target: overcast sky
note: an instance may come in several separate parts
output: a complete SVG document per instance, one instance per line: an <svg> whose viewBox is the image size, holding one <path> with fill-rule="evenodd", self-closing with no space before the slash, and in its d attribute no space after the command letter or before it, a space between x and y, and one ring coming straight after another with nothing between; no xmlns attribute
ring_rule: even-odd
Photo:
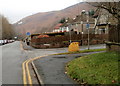
<svg viewBox="0 0 120 86"><path fill-rule="evenodd" d="M6 17L9 19L10 23L14 23L27 16L40 12L45 12L49 11L60 10L72 5L73 5L79 2L81 0L0 0L0 13L1 13Z"/></svg>

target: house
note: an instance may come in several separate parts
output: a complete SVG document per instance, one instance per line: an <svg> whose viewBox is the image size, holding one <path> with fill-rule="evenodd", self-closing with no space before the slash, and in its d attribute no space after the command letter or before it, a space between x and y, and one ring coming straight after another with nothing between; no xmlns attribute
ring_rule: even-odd
<svg viewBox="0 0 120 86"><path fill-rule="evenodd" d="M58 24L54 27L53 33L54 32L61 32L60 27L62 24L60 23Z"/></svg>
<svg viewBox="0 0 120 86"><path fill-rule="evenodd" d="M74 18L69 18L65 20L67 21L60 26L61 30L64 29L65 31L65 29L69 32L71 30L77 32L77 34L88 34L88 30L86 26L88 23L89 25L89 33L92 34L108 34L109 25L111 24L113 24L111 25L116 24L116 20L107 12L104 10L99 9L95 11L93 15L91 15L83 10L81 13L81 15L78 15Z"/></svg>
<svg viewBox="0 0 120 86"><path fill-rule="evenodd" d="M86 17L88 16L84 13L80 15L78 15L74 18L68 18L64 24L63 22L63 26L62 24L61 28L68 28L68 31L72 31L71 30L76 32L78 34L87 34L88 32L87 28L86 27L86 23L87 25L89 21L89 26L91 27L89 27L91 35L92 34L94 34L94 28L95 22L95 18L91 17L93 16Z"/></svg>
<svg viewBox="0 0 120 86"><path fill-rule="evenodd" d="M60 23L61 24L57 24L54 28L53 32L69 32L69 28L67 27L63 27L64 25Z"/></svg>

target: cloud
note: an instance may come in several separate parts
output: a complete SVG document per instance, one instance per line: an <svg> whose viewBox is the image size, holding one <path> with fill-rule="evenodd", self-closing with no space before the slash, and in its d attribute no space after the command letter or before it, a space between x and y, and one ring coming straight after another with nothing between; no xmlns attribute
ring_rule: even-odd
<svg viewBox="0 0 120 86"><path fill-rule="evenodd" d="M35 13L40 12L44 12L56 10L60 10L72 5L78 3L78 1L76 0L3 0L1 1L0 2L0 12L9 18L10 22L12 22L12 23L17 21L26 16L28 16Z"/></svg>

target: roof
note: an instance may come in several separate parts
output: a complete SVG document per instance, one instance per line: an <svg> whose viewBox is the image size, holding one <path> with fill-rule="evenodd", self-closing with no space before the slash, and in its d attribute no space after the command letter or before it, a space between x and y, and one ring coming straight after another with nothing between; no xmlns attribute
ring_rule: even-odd
<svg viewBox="0 0 120 86"><path fill-rule="evenodd" d="M59 29L60 27L60 26L64 25L60 23L58 24L53 28L55 29Z"/></svg>
<svg viewBox="0 0 120 86"><path fill-rule="evenodd" d="M64 23L63 22L63 26L62 24L61 27L65 27L69 25L67 24L76 24L77 22L77 24L81 22L82 20L84 24L85 23L87 22L87 18L86 15L77 15L76 18L72 19L73 18L68 18L68 21ZM94 18L91 16L89 16L89 23L92 24L95 22Z"/></svg>
<svg viewBox="0 0 120 86"><path fill-rule="evenodd" d="M49 35L40 35L36 38L42 38L49 37Z"/></svg>

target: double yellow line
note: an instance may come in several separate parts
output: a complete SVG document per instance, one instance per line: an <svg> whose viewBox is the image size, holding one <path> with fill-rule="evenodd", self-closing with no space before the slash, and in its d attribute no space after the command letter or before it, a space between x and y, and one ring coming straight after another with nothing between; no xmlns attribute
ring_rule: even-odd
<svg viewBox="0 0 120 86"><path fill-rule="evenodd" d="M30 86L32 86L32 79L30 73L29 67L29 63L31 63L33 61L38 59L42 57L48 56L49 55L45 55L43 56L32 58L27 60L22 63L23 77L23 82L24 86L27 86L28 83Z"/></svg>

